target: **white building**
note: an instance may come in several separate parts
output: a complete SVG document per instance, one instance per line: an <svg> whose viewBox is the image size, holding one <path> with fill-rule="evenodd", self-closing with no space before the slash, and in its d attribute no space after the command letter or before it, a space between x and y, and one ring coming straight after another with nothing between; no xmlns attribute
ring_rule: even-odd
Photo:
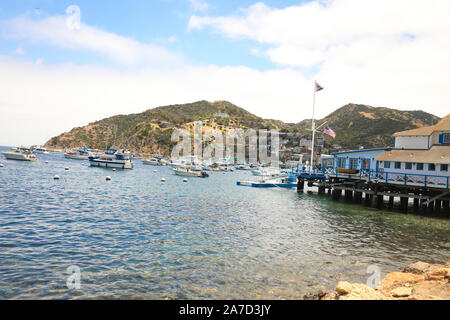
<svg viewBox="0 0 450 320"><path fill-rule="evenodd" d="M434 181L441 180L440 185L449 187L445 177L450 177L449 167L450 165L450 114L434 126L426 127L400 132L394 134L394 148L381 154L377 157L379 172L388 172L396 174L406 174L411 178L415 176L415 180L425 182L424 178L427 177Z"/></svg>

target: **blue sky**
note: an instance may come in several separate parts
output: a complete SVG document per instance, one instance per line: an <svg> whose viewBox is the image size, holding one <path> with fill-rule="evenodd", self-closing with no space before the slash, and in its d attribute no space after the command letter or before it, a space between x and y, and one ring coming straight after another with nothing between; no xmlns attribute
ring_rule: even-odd
<svg viewBox="0 0 450 320"><path fill-rule="evenodd" d="M72 1L61 0L45 1L23 1L19 0L2 3L0 10L0 19L5 20L19 15L28 14L35 19L64 14L67 7L74 4L80 7L82 22L92 26L131 38L143 43L151 43L166 46L172 50L182 52L193 64L214 64L220 66L230 65L235 66L243 65L262 70L272 68L277 65L265 58L256 56L250 52L253 47L263 48L264 44L259 44L255 41L245 41L226 38L212 31L204 32L196 32L188 31L187 26L190 18L194 13L209 14L220 16L238 13L241 8L245 8L255 3L255 1L239 1L235 0L219 1L207 1L208 9L203 11L195 9L189 0L151 0L115 1L88 0ZM74 63L105 63L103 59L97 55L80 51L72 52L35 44L13 41L2 41L0 54L8 55L16 49L19 44L28 54L28 58L33 60L41 58L50 63L61 63L67 61ZM275 1L271 0L264 3L274 8L280 8L295 4L299 4L303 1ZM175 41L168 41L172 37Z"/></svg>
<svg viewBox="0 0 450 320"><path fill-rule="evenodd" d="M447 115L450 92L447 87L450 67L450 1L446 0L346 0L262 1L166 0L95 1L91 0L69 1L1 1L0 9L0 145L41 144L61 133L113 115L135 113L159 106L205 100L227 100L261 117L293 122L298 122L311 117L314 80L326 88L316 96L316 118L322 118L348 102L408 110L423 110L442 117ZM73 13L66 14L67 7L75 5L81 11L81 23L76 25Z"/></svg>

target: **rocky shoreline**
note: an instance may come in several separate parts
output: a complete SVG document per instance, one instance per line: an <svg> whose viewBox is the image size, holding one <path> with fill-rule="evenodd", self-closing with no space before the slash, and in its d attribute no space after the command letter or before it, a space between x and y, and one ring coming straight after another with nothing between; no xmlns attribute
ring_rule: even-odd
<svg viewBox="0 0 450 320"><path fill-rule="evenodd" d="M435 264L430 264L423 262L417 262L406 267L400 272L392 272L386 275L382 281L378 290L371 288L365 284L353 283L342 281L338 283L334 291L330 292L320 292L312 296L305 296L305 299L334 300L450 300L450 259L445 265Z"/></svg>

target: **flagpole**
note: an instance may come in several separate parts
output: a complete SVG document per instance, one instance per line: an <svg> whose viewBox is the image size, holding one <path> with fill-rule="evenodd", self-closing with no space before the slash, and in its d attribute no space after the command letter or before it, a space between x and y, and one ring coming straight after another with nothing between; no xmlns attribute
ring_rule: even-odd
<svg viewBox="0 0 450 320"><path fill-rule="evenodd" d="M312 171L314 160L314 149L315 133L316 129L315 128L315 119L314 121L315 113L315 104L316 86L316 81L314 81L314 89L313 102L313 106L312 125L312 137L311 158L310 162L311 166L311 173Z"/></svg>

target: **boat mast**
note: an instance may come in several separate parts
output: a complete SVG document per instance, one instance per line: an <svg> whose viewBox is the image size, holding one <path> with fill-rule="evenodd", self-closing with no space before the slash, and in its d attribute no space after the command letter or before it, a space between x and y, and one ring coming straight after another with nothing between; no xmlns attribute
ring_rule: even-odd
<svg viewBox="0 0 450 320"><path fill-rule="evenodd" d="M311 145L312 143L311 150L311 158L310 162L311 166L311 172L313 167L314 161L314 149L315 133L316 129L315 128L315 119L314 121L315 113L315 104L316 86L316 81L314 81L314 90L313 101L313 105L312 124L312 136Z"/></svg>
<svg viewBox="0 0 450 320"><path fill-rule="evenodd" d="M109 127L108 127L106 135L106 141L105 150L108 150L108 145L109 131Z"/></svg>

